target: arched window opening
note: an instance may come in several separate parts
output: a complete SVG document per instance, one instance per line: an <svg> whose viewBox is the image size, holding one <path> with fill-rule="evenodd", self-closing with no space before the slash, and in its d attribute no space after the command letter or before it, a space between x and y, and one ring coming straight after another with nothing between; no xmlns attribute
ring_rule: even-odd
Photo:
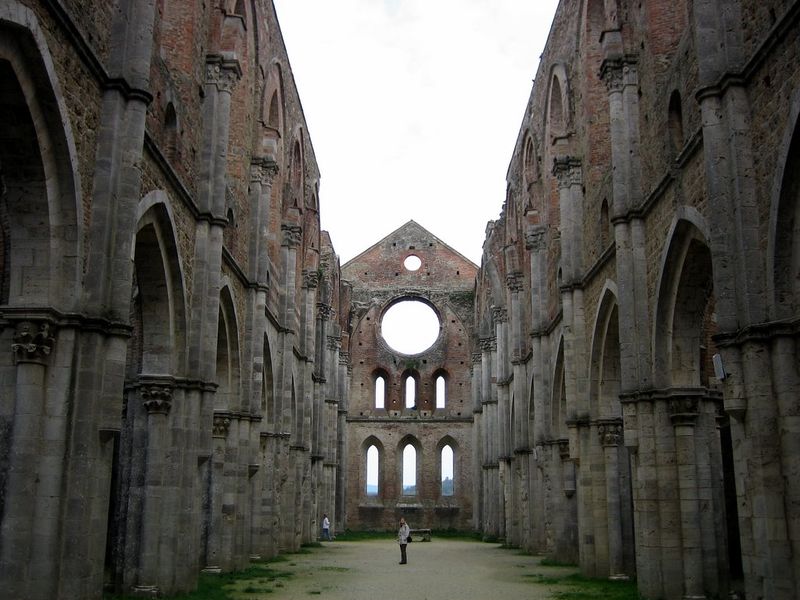
<svg viewBox="0 0 800 600"><path fill-rule="evenodd" d="M678 154L683 147L684 143L683 123L681 99L680 93L675 89L670 96L669 107L668 124L671 144L674 153Z"/></svg>
<svg viewBox="0 0 800 600"><path fill-rule="evenodd" d="M536 162L535 149L532 138L529 135L526 139L524 150L523 170L526 186L536 180Z"/></svg>
<svg viewBox="0 0 800 600"><path fill-rule="evenodd" d="M164 131L165 153L170 160L176 160L177 156L178 142L178 124L177 115L173 103L169 102L166 108L164 118Z"/></svg>
<svg viewBox="0 0 800 600"><path fill-rule="evenodd" d="M277 131L280 131L280 123L278 94L277 91L272 94L268 111L268 125Z"/></svg>
<svg viewBox="0 0 800 600"><path fill-rule="evenodd" d="M436 379L435 386L436 384L436 408L441 409L445 408L446 400L446 381L443 375L439 375Z"/></svg>
<svg viewBox="0 0 800 600"><path fill-rule="evenodd" d="M609 209L607 199L604 198L601 205L600 214L600 225L601 229L600 234L601 251L605 250L609 245L611 238L609 214Z"/></svg>
<svg viewBox="0 0 800 600"><path fill-rule="evenodd" d="M375 409L381 409L385 408L385 387L386 381L384 376L378 375L375 379Z"/></svg>
<svg viewBox="0 0 800 600"><path fill-rule="evenodd" d="M554 75L552 81L549 106L549 123L551 135L557 136L563 134L565 124L563 100L561 84L558 77Z"/></svg>
<svg viewBox="0 0 800 600"><path fill-rule="evenodd" d="M379 488L379 453L378 448L374 445L370 445L366 454L366 481L365 492L367 496L378 496Z"/></svg>
<svg viewBox="0 0 800 600"><path fill-rule="evenodd" d="M408 409L412 409L416 408L416 383L415 378L411 375L407 375L405 381L405 407Z"/></svg>
<svg viewBox="0 0 800 600"><path fill-rule="evenodd" d="M295 191L299 190L302 183L302 157L300 148L300 144L296 142L293 151L291 180Z"/></svg>
<svg viewBox="0 0 800 600"><path fill-rule="evenodd" d="M271 353L268 338L264 335L263 354L262 383L262 415L265 423L272 425L277 425L275 403L274 384Z"/></svg>
<svg viewBox="0 0 800 600"><path fill-rule="evenodd" d="M454 496L454 452L450 445L445 445L441 451L441 496Z"/></svg>
<svg viewBox="0 0 800 600"><path fill-rule="evenodd" d="M411 444L407 444L403 451L402 474L402 485L403 495L408 496L413 496L417 494L416 479L416 450Z"/></svg>

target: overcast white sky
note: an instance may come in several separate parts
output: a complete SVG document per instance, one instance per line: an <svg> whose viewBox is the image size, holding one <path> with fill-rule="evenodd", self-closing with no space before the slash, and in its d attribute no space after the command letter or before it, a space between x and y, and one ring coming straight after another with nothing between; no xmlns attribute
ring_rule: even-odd
<svg viewBox="0 0 800 600"><path fill-rule="evenodd" d="M479 265L487 221L498 218L505 195L505 176L557 0L274 0L321 174L320 201L322 228L328 230L343 264L412 218Z"/></svg>

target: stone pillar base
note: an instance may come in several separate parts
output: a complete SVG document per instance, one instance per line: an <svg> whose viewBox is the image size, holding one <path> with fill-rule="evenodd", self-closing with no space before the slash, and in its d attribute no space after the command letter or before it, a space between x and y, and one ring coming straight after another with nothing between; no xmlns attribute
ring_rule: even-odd
<svg viewBox="0 0 800 600"><path fill-rule="evenodd" d="M131 591L131 595L138 597L158 598L160 595L159 588L156 586L147 586L142 585L138 586L134 586Z"/></svg>

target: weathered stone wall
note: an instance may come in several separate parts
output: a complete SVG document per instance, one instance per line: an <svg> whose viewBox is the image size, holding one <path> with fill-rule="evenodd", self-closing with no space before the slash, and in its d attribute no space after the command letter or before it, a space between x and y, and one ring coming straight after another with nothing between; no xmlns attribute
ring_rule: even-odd
<svg viewBox="0 0 800 600"><path fill-rule="evenodd" d="M316 539L322 512L342 513L339 482L344 480L338 457L344 439L338 403L346 409L347 358L339 355L338 266L328 235L319 231L319 174L272 2L206 2L189 11L178 3L149 0L99 2L11 0L0 5L0 124L2 185L0 327L5 344L0 416L0 586L9 598L99 598L104 588L149 595L193 590L200 569L240 570L255 556L268 557Z"/></svg>
<svg viewBox="0 0 800 600"><path fill-rule="evenodd" d="M796 300L788 300L798 289L778 282L792 273L788 247L796 247L796 228L777 225L798 207L792 165L797 164L798 2L561 2L545 49L509 169L508 192L500 219L489 226L476 293L476 317L481 354L475 359L473 381L482 410L476 424L486 466L475 509L482 532L561 559L576 558L587 575L634 574L647 598L715 597L735 590L754 597L796 597L796 519L793 443L793 409L783 403L789 390L797 391ZM528 393L510 428L501 417L520 376ZM508 472L527 478L528 490L508 481ZM530 311L514 309L518 289ZM778 462L756 465L752 453Z"/></svg>
<svg viewBox="0 0 800 600"><path fill-rule="evenodd" d="M348 335L352 373L347 422L347 503L346 526L350 528L391 529L403 515L415 527L464 530L470 527L472 496L472 412L469 375L472 326L473 283L477 267L412 220L342 267L342 276L350 287ZM381 336L381 318L390 306L403 299L422 300L434 308L440 321L439 337L429 349L413 356L394 351ZM408 443L416 448L417 488L415 495L404 494L401 483L404 448ZM443 495L441 481L441 450L446 443L454 452L454 492L452 496ZM380 452L378 495L368 496L366 485L366 452L374 444ZM416 380L416 402L413 408L406 407L404 381L409 375ZM380 375L386 379L385 407L375 408L375 379ZM444 408L436 408L436 380L439 375L445 378L446 399ZM405 269L404 260L411 255L418 257L422 263L418 270Z"/></svg>

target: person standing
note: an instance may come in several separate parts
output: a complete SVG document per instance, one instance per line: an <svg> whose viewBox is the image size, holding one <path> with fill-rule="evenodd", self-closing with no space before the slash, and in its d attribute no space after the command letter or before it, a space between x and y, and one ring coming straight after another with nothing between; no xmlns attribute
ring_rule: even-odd
<svg viewBox="0 0 800 600"><path fill-rule="evenodd" d="M398 540L401 553L401 560L399 564L407 564L407 558L406 549L410 532L410 528L402 516L399 523Z"/></svg>
<svg viewBox="0 0 800 600"><path fill-rule="evenodd" d="M322 539L324 540L331 541L330 530L330 522L327 514L324 514L322 524Z"/></svg>

